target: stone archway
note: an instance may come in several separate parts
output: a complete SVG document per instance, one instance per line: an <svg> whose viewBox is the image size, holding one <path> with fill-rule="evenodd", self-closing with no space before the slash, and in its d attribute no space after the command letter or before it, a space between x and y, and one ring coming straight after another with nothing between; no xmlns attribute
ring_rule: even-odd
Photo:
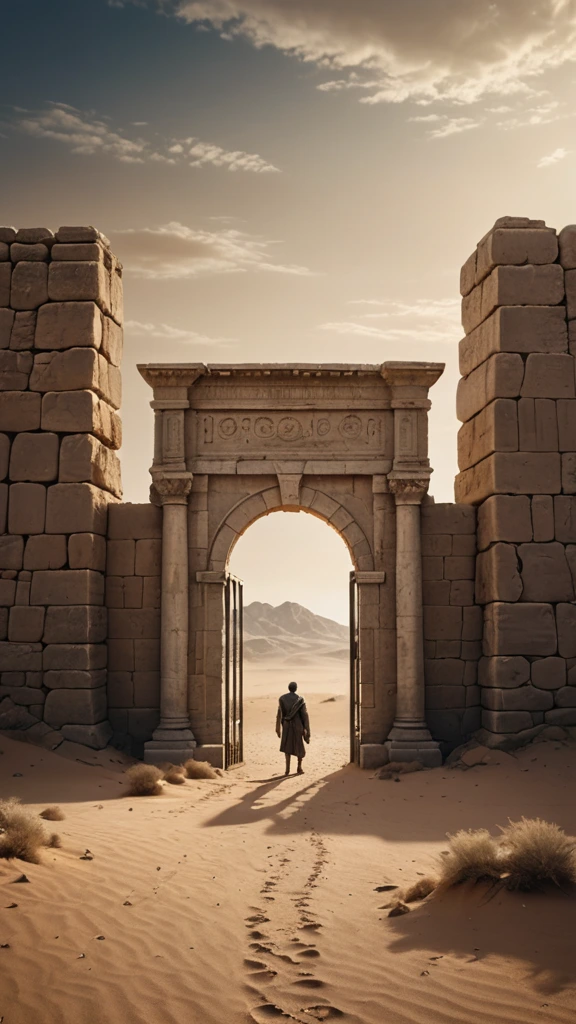
<svg viewBox="0 0 576 1024"><path fill-rule="evenodd" d="M427 491L431 471L427 451L428 390L442 372L443 364L390 362L379 365L145 365L138 369L154 390L155 448L152 469L152 500L163 506L161 673L161 721L145 751L146 760L172 760L194 751L223 764L225 599L229 555L237 539L254 520L275 510L305 510L323 519L341 534L350 551L358 590L360 674L358 696L361 711L358 759L365 766L384 762L389 757L439 763L440 754L424 723L424 695L420 534L420 504Z"/></svg>

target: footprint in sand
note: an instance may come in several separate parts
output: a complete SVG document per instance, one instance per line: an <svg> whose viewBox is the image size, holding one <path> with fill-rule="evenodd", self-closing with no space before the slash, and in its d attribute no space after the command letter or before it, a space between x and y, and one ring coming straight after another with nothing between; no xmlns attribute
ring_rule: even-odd
<svg viewBox="0 0 576 1024"><path fill-rule="evenodd" d="M283 1018L286 1020L298 1020L274 1004L266 1003L254 1008L250 1014L250 1019L257 1024L264 1024L271 1019Z"/></svg>
<svg viewBox="0 0 576 1024"><path fill-rule="evenodd" d="M266 916L261 913L259 913L245 919L249 924L259 924L266 923L270 920Z"/></svg>
<svg viewBox="0 0 576 1024"><path fill-rule="evenodd" d="M317 958L321 956L320 952L314 948L307 948L300 951L300 956L310 958Z"/></svg>
<svg viewBox="0 0 576 1024"><path fill-rule="evenodd" d="M301 978L291 984L302 987L319 989L325 987L325 982L319 979L313 978Z"/></svg>
<svg viewBox="0 0 576 1024"><path fill-rule="evenodd" d="M307 1007L302 1009L301 1012L306 1014L319 1021L329 1020L343 1017L345 1013L336 1007L328 1005L316 1005L318 1006Z"/></svg>

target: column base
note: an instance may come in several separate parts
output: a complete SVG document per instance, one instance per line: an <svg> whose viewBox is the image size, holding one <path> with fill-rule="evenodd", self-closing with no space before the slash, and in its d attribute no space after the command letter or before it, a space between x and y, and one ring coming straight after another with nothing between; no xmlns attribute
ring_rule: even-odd
<svg viewBox="0 0 576 1024"><path fill-rule="evenodd" d="M415 720L395 723L385 744L387 749L390 762L401 762L418 761L426 767L438 767L442 765L442 755L438 743L433 740L425 722Z"/></svg>
<svg viewBox="0 0 576 1024"><path fill-rule="evenodd" d="M160 726L154 731L152 739L144 743L144 762L150 764L159 764L165 762L181 764L190 758L193 758L197 744L193 734L190 728L179 728L173 729Z"/></svg>

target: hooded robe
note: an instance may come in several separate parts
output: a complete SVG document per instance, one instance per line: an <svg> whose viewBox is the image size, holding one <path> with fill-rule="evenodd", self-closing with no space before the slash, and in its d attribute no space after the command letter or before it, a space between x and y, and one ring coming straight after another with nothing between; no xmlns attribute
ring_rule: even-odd
<svg viewBox="0 0 576 1024"><path fill-rule="evenodd" d="M306 753L304 742L304 736L309 742L310 734L310 727L309 718L304 699L293 692L288 692L279 698L276 726L278 730L281 726L281 743L280 750L287 755L292 755L302 759Z"/></svg>

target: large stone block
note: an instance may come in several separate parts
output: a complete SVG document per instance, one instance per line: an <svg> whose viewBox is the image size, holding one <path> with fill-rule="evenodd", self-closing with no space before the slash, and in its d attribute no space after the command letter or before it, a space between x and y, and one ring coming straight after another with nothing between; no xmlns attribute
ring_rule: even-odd
<svg viewBox="0 0 576 1024"><path fill-rule="evenodd" d="M26 543L23 566L25 570L46 569L61 569L67 561L66 538L60 535L44 535L29 537Z"/></svg>
<svg viewBox="0 0 576 1024"><path fill-rule="evenodd" d="M531 667L531 679L533 686L547 690L556 690L562 687L566 684L566 663L564 659L559 657L548 657L533 661Z"/></svg>
<svg viewBox="0 0 576 1024"><path fill-rule="evenodd" d="M134 576L136 544L135 540L108 540L107 547L107 564L106 569L109 576Z"/></svg>
<svg viewBox="0 0 576 1024"><path fill-rule="evenodd" d="M475 279L477 285L498 265L511 266L538 265L554 263L558 254L558 241L555 231L549 228L498 228L486 235L478 245Z"/></svg>
<svg viewBox="0 0 576 1024"><path fill-rule="evenodd" d="M476 641L482 639L483 631L483 610L480 606L463 607L463 622L462 641Z"/></svg>
<svg viewBox="0 0 576 1024"><path fill-rule="evenodd" d="M33 573L30 600L30 605L103 605L104 589L104 576L94 570L83 570L38 570Z"/></svg>
<svg viewBox="0 0 576 1024"><path fill-rule="evenodd" d="M525 452L511 453L498 452L491 455L473 467L457 475L455 482L455 494L457 501L475 504L482 502L494 494L558 494L561 490L561 456L555 453L529 453Z"/></svg>
<svg viewBox="0 0 576 1024"><path fill-rule="evenodd" d="M110 318L102 315L102 342L101 349L102 353L113 366L118 367L121 365L123 350L123 335L122 328Z"/></svg>
<svg viewBox="0 0 576 1024"><path fill-rule="evenodd" d="M79 724L90 725L102 721L106 718L106 688L103 686L95 689L90 688L74 689L54 689L47 695L44 712L44 719L47 723L55 728L70 724Z"/></svg>
<svg viewBox="0 0 576 1024"><path fill-rule="evenodd" d="M514 399L496 399L471 419L462 425L458 433L458 465L460 470L465 470L495 451L517 451L519 445L517 403ZM556 425L556 411L554 407L554 422Z"/></svg>
<svg viewBox="0 0 576 1024"><path fill-rule="evenodd" d="M48 644L43 650L43 670L61 670L65 671L80 670L100 670L106 668L107 658L107 649L105 644Z"/></svg>
<svg viewBox="0 0 576 1024"><path fill-rule="evenodd" d="M559 246L559 262L567 270L576 268L576 225L568 225L560 231L558 236Z"/></svg>
<svg viewBox="0 0 576 1024"><path fill-rule="evenodd" d="M88 482L110 492L119 498L122 494L122 487L120 462L116 453L103 444L95 437L90 434L73 434L63 438L60 453L59 476L60 482Z"/></svg>
<svg viewBox="0 0 576 1024"><path fill-rule="evenodd" d="M109 609L108 613L109 629L109 637L113 639L147 639L152 640L160 637L160 616L157 609ZM453 610L460 611L460 609L449 609Z"/></svg>
<svg viewBox="0 0 576 1024"><path fill-rule="evenodd" d="M40 262L49 260L49 249L44 243L28 244L23 244L15 241L10 248L10 258L13 264L21 261Z"/></svg>
<svg viewBox="0 0 576 1024"><path fill-rule="evenodd" d="M160 575L161 571L162 557L162 546L160 540L152 539L141 539L136 542L135 571L136 575L147 576L153 576Z"/></svg>
<svg viewBox="0 0 576 1024"><path fill-rule="evenodd" d="M8 485L4 483L0 483L0 532L6 532L8 500Z"/></svg>
<svg viewBox="0 0 576 1024"><path fill-rule="evenodd" d="M23 558L24 544L23 537L18 535L0 535L0 570L20 570L23 566Z"/></svg>
<svg viewBox="0 0 576 1024"><path fill-rule="evenodd" d="M88 483L59 483L48 488L46 516L46 533L87 533L106 534L107 510L110 497L108 493Z"/></svg>
<svg viewBox="0 0 576 1024"><path fill-rule="evenodd" d="M133 673L134 695L134 705L137 707L160 707L160 673L152 671L137 672Z"/></svg>
<svg viewBox="0 0 576 1024"><path fill-rule="evenodd" d="M10 350L0 350L0 391L6 391L25 390L28 386L29 377L32 366L32 355L28 352L18 352Z"/></svg>
<svg viewBox="0 0 576 1024"><path fill-rule="evenodd" d="M83 346L88 346L99 350L102 340L102 323L100 310L94 302L61 302L47 304L39 310L36 328L35 347L41 350L60 350Z"/></svg>
<svg viewBox="0 0 576 1024"><path fill-rule="evenodd" d="M136 671L160 670L160 644L159 639L134 639L134 667Z"/></svg>
<svg viewBox="0 0 576 1024"><path fill-rule="evenodd" d="M440 503L436 504L423 505L421 511L422 535L437 534L454 535L474 534L476 530L476 510L465 504Z"/></svg>
<svg viewBox="0 0 576 1024"><path fill-rule="evenodd" d="M129 639L117 639L113 640L109 640L107 645L108 649L108 658L109 680L111 671L119 671L131 673L134 669L134 641Z"/></svg>
<svg viewBox="0 0 576 1024"><path fill-rule="evenodd" d="M576 452L563 452L561 456L561 475L562 491L567 494L576 494Z"/></svg>
<svg viewBox="0 0 576 1024"><path fill-rule="evenodd" d="M35 356L34 367L30 376L30 390L43 392L54 391L71 391L92 390L115 408L119 408L121 396L120 372L117 367L112 367L101 354L91 347L78 347L60 351L56 350L40 352ZM28 354L21 354L21 358Z"/></svg>
<svg viewBox="0 0 576 1024"><path fill-rule="evenodd" d="M117 412L90 390L54 392L45 393L42 399L42 429L74 433L79 432L92 433L109 447L116 449L121 448L121 422Z"/></svg>
<svg viewBox="0 0 576 1024"><path fill-rule="evenodd" d="M550 604L538 603L524 603L512 604L499 602L486 605L485 612L483 649L485 656L506 655L541 656L557 654L557 635L553 609Z"/></svg>
<svg viewBox="0 0 576 1024"><path fill-rule="evenodd" d="M44 227L33 227L29 228L22 228L18 229L13 240L20 243L27 244L31 244L44 243L50 246L53 242L54 238L53 232L49 229Z"/></svg>
<svg viewBox="0 0 576 1024"><path fill-rule="evenodd" d="M560 542L523 544L518 547L518 555L522 567L521 574L523 587L521 601L547 602L570 601L574 599L574 588L564 546Z"/></svg>
<svg viewBox="0 0 576 1024"><path fill-rule="evenodd" d="M533 687L528 684L515 688L486 688L482 690L481 697L482 706L495 711L546 711L554 706L554 698L551 692Z"/></svg>
<svg viewBox="0 0 576 1024"><path fill-rule="evenodd" d="M460 708L464 707L466 703L465 686L441 686L427 686L425 694L425 700L426 708L434 710Z"/></svg>
<svg viewBox="0 0 576 1024"><path fill-rule="evenodd" d="M46 509L46 488L40 483L15 483L10 486L8 512L8 532L16 534L40 534L44 532Z"/></svg>
<svg viewBox="0 0 576 1024"><path fill-rule="evenodd" d="M34 310L48 301L48 266L44 263L20 262L14 268L12 274L10 296L10 304L14 310Z"/></svg>
<svg viewBox="0 0 576 1024"><path fill-rule="evenodd" d="M526 658L518 656L509 657L505 656L498 656L494 657L482 657L479 661L478 682L481 687L515 688L530 682L530 664Z"/></svg>
<svg viewBox="0 0 576 1024"><path fill-rule="evenodd" d="M35 329L37 316L37 311L24 311L16 313L10 336L10 350L23 351L32 349L34 346Z"/></svg>
<svg viewBox="0 0 576 1024"><path fill-rule="evenodd" d="M556 404L553 400L543 399L521 398L518 403L518 414L519 448L523 451L558 451L558 430Z"/></svg>
<svg viewBox="0 0 576 1024"><path fill-rule="evenodd" d="M572 686L565 686L555 691L554 696L554 700L557 707L562 708L576 708L576 687Z"/></svg>
<svg viewBox="0 0 576 1024"><path fill-rule="evenodd" d="M545 713L545 720L547 724L557 726L576 726L576 708L555 708Z"/></svg>
<svg viewBox="0 0 576 1024"><path fill-rule="evenodd" d="M462 322L466 333L471 332L499 306L558 305L564 297L564 274L562 266L552 264L540 266L498 266L462 300Z"/></svg>
<svg viewBox="0 0 576 1024"><path fill-rule="evenodd" d="M538 495L531 498L531 506L533 530L533 539L537 542L545 542L554 540L555 533L554 522L554 514L553 497L546 495Z"/></svg>
<svg viewBox="0 0 576 1024"><path fill-rule="evenodd" d="M7 307L10 305L10 299L12 267L10 263L4 262L0 264L0 306Z"/></svg>
<svg viewBox="0 0 576 1024"><path fill-rule="evenodd" d="M51 256L52 260L65 261L80 261L84 260L95 261L103 260L104 252L103 246L96 241L94 242L62 243L57 243L52 247Z"/></svg>
<svg viewBox="0 0 576 1024"><path fill-rule="evenodd" d="M0 430L16 433L22 431L35 430L40 427L41 403L41 395L13 390L12 392L3 392L0 404Z"/></svg>
<svg viewBox="0 0 576 1024"><path fill-rule="evenodd" d="M123 504L112 504L109 509L109 521L108 536L109 540L161 538L162 534L162 509L149 503L143 504L121 503ZM422 509L423 517L423 532L429 532L430 518L427 514L429 508L437 510L443 506L430 506ZM467 514L475 510L463 509ZM474 525L473 529L459 532L474 532ZM456 506L446 506L451 509Z"/></svg>
<svg viewBox="0 0 576 1024"><path fill-rule="evenodd" d="M134 696L133 673L130 671L108 671L107 690L108 704L109 708L126 708L134 706Z"/></svg>
<svg viewBox="0 0 576 1024"><path fill-rule="evenodd" d="M42 665L42 645L39 643L28 643L0 642L0 672L8 671L27 672L41 671Z"/></svg>
<svg viewBox="0 0 576 1024"><path fill-rule="evenodd" d="M6 349L9 347L11 334L15 316L15 312L9 308L3 307L0 310L0 349Z"/></svg>
<svg viewBox="0 0 576 1024"><path fill-rule="evenodd" d="M451 580L473 580L475 576L475 558L472 556L449 556L444 559L444 578Z"/></svg>
<svg viewBox="0 0 576 1024"><path fill-rule="evenodd" d="M521 710L517 711L496 711L485 709L482 712L482 723L483 727L491 732L504 734L509 733L518 733L526 729L530 729L533 724L532 718L530 712Z"/></svg>
<svg viewBox="0 0 576 1024"><path fill-rule="evenodd" d="M474 370L466 378L461 378L458 384L456 403L458 419L462 422L468 421L490 403L499 398L517 398L520 394L524 373L524 364L520 355L516 353L499 353L492 356Z"/></svg>
<svg viewBox="0 0 576 1024"><path fill-rule="evenodd" d="M449 686L458 688L463 685L464 679L464 670L465 666L464 661L458 658L436 658L436 659L425 659L425 678L427 688L440 686L445 687Z"/></svg>
<svg viewBox="0 0 576 1024"><path fill-rule="evenodd" d="M460 640L462 633L462 608L458 606L440 607L433 606L424 608L424 637L428 640Z"/></svg>
<svg viewBox="0 0 576 1024"><path fill-rule="evenodd" d="M106 313L111 313L110 298L110 281L108 272L102 262L96 261L55 261L50 264L48 280L48 294L51 301L94 301Z"/></svg>
<svg viewBox="0 0 576 1024"><path fill-rule="evenodd" d="M477 602L482 605L496 601L515 602L521 598L523 587L520 575L517 555L515 545L506 543L498 542L478 555L476 561L476 583L475 592Z"/></svg>
<svg viewBox="0 0 576 1024"><path fill-rule="evenodd" d="M113 733L112 727L108 721L102 721L92 725L69 724L62 727L61 734L65 740L100 750L105 748L108 744L112 737Z"/></svg>
<svg viewBox="0 0 576 1024"><path fill-rule="evenodd" d="M576 400L567 399L561 399L556 402L558 427L559 450L562 452L576 452Z"/></svg>
<svg viewBox="0 0 576 1024"><path fill-rule="evenodd" d="M6 434L0 433L0 479L5 479L8 474L10 447L10 439Z"/></svg>
<svg viewBox="0 0 576 1024"><path fill-rule="evenodd" d="M55 237L58 243L91 243L101 241L103 245L109 245L107 240L94 226L61 226L56 233Z"/></svg>
<svg viewBox="0 0 576 1024"><path fill-rule="evenodd" d="M576 604L561 603L556 606L556 617L558 636L558 652L562 658L576 658Z"/></svg>
<svg viewBox="0 0 576 1024"><path fill-rule="evenodd" d="M524 378L521 390L522 397L527 397L557 399L569 399L575 397L575 378L574 357L568 354L540 353L532 353L527 356Z"/></svg>
<svg viewBox="0 0 576 1024"><path fill-rule="evenodd" d="M45 609L41 607L15 606L11 608L8 631L8 639L13 642L29 642L36 643L42 640L44 628Z"/></svg>
<svg viewBox="0 0 576 1024"><path fill-rule="evenodd" d="M568 495L556 495L554 498L554 514L555 534L556 540L565 543L576 543L576 498Z"/></svg>
<svg viewBox="0 0 576 1024"><path fill-rule="evenodd" d="M446 606L450 604L450 581L444 580L438 580L432 581L428 580L423 582L423 605L439 605Z"/></svg>
<svg viewBox="0 0 576 1024"><path fill-rule="evenodd" d="M58 465L59 437L53 433L34 433L22 432L15 437L12 445L10 463L10 478L14 481L36 481L48 482L58 479Z"/></svg>
<svg viewBox="0 0 576 1024"><path fill-rule="evenodd" d="M567 316L569 321L576 318L576 270L567 270L565 274L566 300Z"/></svg>
<svg viewBox="0 0 576 1024"><path fill-rule="evenodd" d="M38 719L25 708L17 705L9 697L5 697L0 704L0 729L7 730L23 729L28 730L33 726L38 724Z"/></svg>
<svg viewBox="0 0 576 1024"><path fill-rule="evenodd" d="M106 541L104 537L90 532L73 534L68 540L68 560L70 569L91 569L104 572L106 563Z"/></svg>
<svg viewBox="0 0 576 1024"><path fill-rule="evenodd" d="M105 641L107 636L107 613L105 607L94 605L86 605L74 606L67 605L47 607L43 641L48 644L55 643L101 643Z"/></svg>
<svg viewBox="0 0 576 1024"><path fill-rule="evenodd" d="M478 546L480 550L487 548L491 543L499 541L508 542L526 542L532 540L532 529L530 499L526 496L513 496L499 494L487 498L478 509L478 530L477 534Z"/></svg>

